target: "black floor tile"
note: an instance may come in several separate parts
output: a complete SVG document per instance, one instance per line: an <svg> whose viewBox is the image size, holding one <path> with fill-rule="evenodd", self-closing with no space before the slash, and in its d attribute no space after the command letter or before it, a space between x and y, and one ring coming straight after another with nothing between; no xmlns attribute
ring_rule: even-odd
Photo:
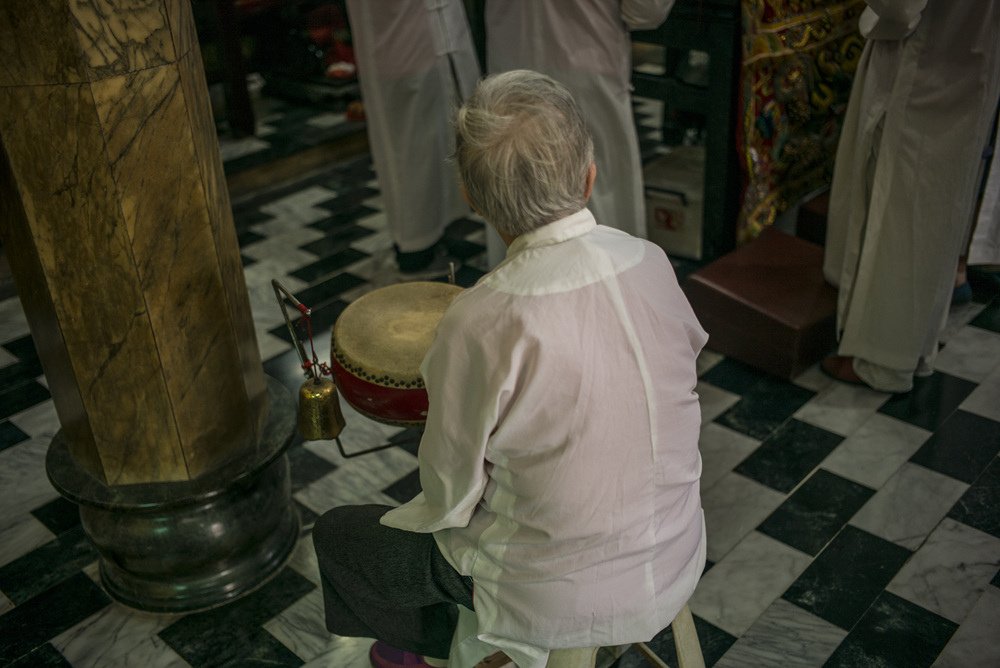
<svg viewBox="0 0 1000 668"><path fill-rule="evenodd" d="M335 211L329 216L312 223L308 226L335 236L331 238L342 241L349 240L354 234L353 238L362 238L374 232L361 225L356 224L358 220L378 212L380 210L361 204L356 204L346 209ZM310 250L310 246L306 245L305 249ZM364 230L368 230L367 234L362 234Z"/></svg>
<svg viewBox="0 0 1000 668"><path fill-rule="evenodd" d="M459 239L484 229L484 223L467 218L460 218L450 222L446 228L445 235L450 239Z"/></svg>
<svg viewBox="0 0 1000 668"><path fill-rule="evenodd" d="M0 368L0 388L7 389L32 381L43 373L42 367L40 361L36 358L32 358L26 361L19 361L13 364Z"/></svg>
<svg viewBox="0 0 1000 668"><path fill-rule="evenodd" d="M1000 588L1000 571L999 569L992 579L991 582L992 585L997 587Z"/></svg>
<svg viewBox="0 0 1000 668"><path fill-rule="evenodd" d="M292 492L296 492L336 469L336 465L316 455L301 445L297 445L287 449L287 454L289 461Z"/></svg>
<svg viewBox="0 0 1000 668"><path fill-rule="evenodd" d="M265 374L277 380L293 394L297 402L298 391L305 379L297 351L292 349L264 361L263 366ZM290 338L285 329L285 341Z"/></svg>
<svg viewBox="0 0 1000 668"><path fill-rule="evenodd" d="M50 531L57 536L76 527L80 526L81 522L79 510L79 506L64 498L60 497L30 512L37 519Z"/></svg>
<svg viewBox="0 0 1000 668"><path fill-rule="evenodd" d="M977 387L975 383L939 372L927 377L915 378L913 391L905 394L894 395L880 408L879 412L934 432L957 408L966 397Z"/></svg>
<svg viewBox="0 0 1000 668"><path fill-rule="evenodd" d="M737 638L697 616L693 616L702 653L707 667L715 665L734 643ZM652 651L670 666L677 666L676 649L671 628L669 626L656 636L647 644ZM650 665L639 650L633 646L612 666L616 668L646 668Z"/></svg>
<svg viewBox="0 0 1000 668"><path fill-rule="evenodd" d="M217 609L186 616L161 631L158 635L186 661L194 667L259 665L296 666L304 663L259 626L280 613L314 588L313 584L290 568L286 568L260 589L239 600Z"/></svg>
<svg viewBox="0 0 1000 668"><path fill-rule="evenodd" d="M390 437L389 441L397 444L402 448L414 456L417 456L418 449L423 432L422 428L413 428L411 427L397 433Z"/></svg>
<svg viewBox="0 0 1000 668"><path fill-rule="evenodd" d="M366 200L373 198L380 194L380 191L368 186L361 186L354 190L338 194L337 196L327 201L316 204L316 208L324 209L334 214L351 210L360 205Z"/></svg>
<svg viewBox="0 0 1000 668"><path fill-rule="evenodd" d="M974 482L1000 451L1000 423L957 409L935 432L912 457L910 461L970 484Z"/></svg>
<svg viewBox="0 0 1000 668"><path fill-rule="evenodd" d="M301 248L320 257L324 257L348 249L352 242L374 234L374 230L364 226L352 223L346 223L333 229L327 230L323 238L305 244Z"/></svg>
<svg viewBox="0 0 1000 668"><path fill-rule="evenodd" d="M330 362L329 357L330 338L333 326L337 319L349 303L338 299L332 302L328 302L318 308L313 307L311 318L311 323L314 342L321 361ZM292 321L297 334L309 353L308 340L308 331L300 317ZM288 330L287 325L283 323L269 330L270 333L290 343L292 342L291 335Z"/></svg>
<svg viewBox="0 0 1000 668"><path fill-rule="evenodd" d="M37 350L29 334L17 339L12 340L3 344L2 347L12 354L20 360L25 361L38 360Z"/></svg>
<svg viewBox="0 0 1000 668"><path fill-rule="evenodd" d="M302 530L311 530L312 526L315 522L319 515L308 508L296 500L295 505L299 513L300 521L300 526Z"/></svg>
<svg viewBox="0 0 1000 668"><path fill-rule="evenodd" d="M1000 458L995 458L979 477L969 488L950 511L948 516L960 522L1000 538Z"/></svg>
<svg viewBox="0 0 1000 668"><path fill-rule="evenodd" d="M17 606L0 617L0 664L19 659L108 605L111 601L98 586L83 573L77 573L56 586Z"/></svg>
<svg viewBox="0 0 1000 668"><path fill-rule="evenodd" d="M957 628L956 624L925 609L887 592L883 592L838 647L824 665L831 668L857 668L861 666L897 666L909 668L918 668L930 666Z"/></svg>
<svg viewBox="0 0 1000 668"><path fill-rule="evenodd" d="M0 394L0 419L6 418L50 398L48 389L36 381L33 380L10 388L5 387Z"/></svg>
<svg viewBox="0 0 1000 668"><path fill-rule="evenodd" d="M1000 299L994 299L970 324L977 327L1000 333Z"/></svg>
<svg viewBox="0 0 1000 668"><path fill-rule="evenodd" d="M312 283L319 279L333 274L349 265L369 257L367 253L351 248L347 248L294 271L289 274L307 283Z"/></svg>
<svg viewBox="0 0 1000 668"><path fill-rule="evenodd" d="M464 288L472 287L486 272L467 265L462 265L456 272L456 284Z"/></svg>
<svg viewBox="0 0 1000 668"><path fill-rule="evenodd" d="M238 232L237 238L239 247L241 248L265 239L265 237L248 229Z"/></svg>
<svg viewBox="0 0 1000 668"><path fill-rule="evenodd" d="M817 555L874 493L872 489L845 479L820 468L807 480L773 513L756 529L811 556Z"/></svg>
<svg viewBox="0 0 1000 668"><path fill-rule="evenodd" d="M11 422L5 420L0 422L0 453L7 448L18 444L28 439L28 435Z"/></svg>
<svg viewBox="0 0 1000 668"><path fill-rule="evenodd" d="M702 375L701 379L729 392L740 395L751 392L760 385L771 385L776 386L784 383L784 381L764 373L750 366L731 358L724 358Z"/></svg>
<svg viewBox="0 0 1000 668"><path fill-rule="evenodd" d="M421 491L421 487L419 479L419 470L414 470L385 489L381 491L401 504L409 501L413 498Z"/></svg>
<svg viewBox="0 0 1000 668"><path fill-rule="evenodd" d="M764 440L791 417L797 410L814 396L814 392L757 371L729 366L719 369L728 359L709 370L702 378L706 381L742 396L738 402L714 421L759 440ZM750 374L756 375L756 381L748 382Z"/></svg>
<svg viewBox="0 0 1000 668"><path fill-rule="evenodd" d="M38 647L24 656L10 664L3 664L11 668L72 668L71 664L50 644L47 643Z"/></svg>
<svg viewBox="0 0 1000 668"><path fill-rule="evenodd" d="M849 525L839 533L783 595L784 599L846 630L850 630L911 555L909 550Z"/></svg>
<svg viewBox="0 0 1000 668"><path fill-rule="evenodd" d="M348 272L343 272L318 284L301 291L297 294L297 298L315 311L332 302L337 300L343 293L366 283L365 280Z"/></svg>
<svg viewBox="0 0 1000 668"><path fill-rule="evenodd" d="M0 590L16 605L20 605L71 576L98 558L98 554L80 525L59 535L53 540L7 564L0 568Z"/></svg>
<svg viewBox="0 0 1000 668"><path fill-rule="evenodd" d="M447 240L445 244L449 256L461 261L465 262L486 252L486 247L480 244L461 239Z"/></svg>
<svg viewBox="0 0 1000 668"><path fill-rule="evenodd" d="M257 206L242 204L233 208L233 216L235 225L237 230L241 231L238 235L238 239L242 238L242 231L248 231L252 235L256 235L248 230L249 226L268 221L273 219L272 215L260 211ZM245 243L238 244L242 247ZM247 241L247 243L252 243L252 241Z"/></svg>
<svg viewBox="0 0 1000 668"><path fill-rule="evenodd" d="M248 257L242 254L240 254L241 263L244 268L246 268L256 263L257 261L256 259Z"/></svg>
<svg viewBox="0 0 1000 668"><path fill-rule="evenodd" d="M788 493L814 469L843 440L841 436L812 425L792 419L780 427L740 464L734 470L776 490Z"/></svg>

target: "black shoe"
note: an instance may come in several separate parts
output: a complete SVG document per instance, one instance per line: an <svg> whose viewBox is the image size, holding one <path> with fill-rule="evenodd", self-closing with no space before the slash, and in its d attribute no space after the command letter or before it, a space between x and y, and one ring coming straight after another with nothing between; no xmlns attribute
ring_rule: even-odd
<svg viewBox="0 0 1000 668"><path fill-rule="evenodd" d="M398 246L394 244L394 248L397 265L402 273L415 273L427 269L435 259L437 252L437 248L440 242L438 242L423 250L405 252L401 251Z"/></svg>

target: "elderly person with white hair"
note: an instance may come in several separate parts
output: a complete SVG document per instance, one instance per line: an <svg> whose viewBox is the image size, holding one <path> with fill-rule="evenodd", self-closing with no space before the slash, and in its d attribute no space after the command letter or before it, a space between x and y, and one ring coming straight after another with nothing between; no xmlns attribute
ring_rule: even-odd
<svg viewBox="0 0 1000 668"><path fill-rule="evenodd" d="M451 665L468 668L490 651L500 649L521 668L541 668L551 649L615 645L648 640L671 622L693 591L705 563L705 535L699 488L701 461L697 445L700 423L694 360L707 338L683 295L666 255L655 245L597 223L585 206L594 184L593 145L583 117L567 89L544 75L522 69L484 79L457 114L456 158L466 199L509 244L505 261L456 298L443 317L421 369L431 401L418 455L421 493L401 507L369 506L335 508L317 520L314 537L326 604L327 626L334 633L378 638L370 653L374 665L443 665L451 652ZM473 622L468 638L455 633L458 605Z"/></svg>

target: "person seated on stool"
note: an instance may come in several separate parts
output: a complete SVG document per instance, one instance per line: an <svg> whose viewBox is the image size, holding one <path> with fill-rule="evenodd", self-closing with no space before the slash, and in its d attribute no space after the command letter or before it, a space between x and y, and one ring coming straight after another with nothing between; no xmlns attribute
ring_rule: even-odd
<svg viewBox="0 0 1000 668"><path fill-rule="evenodd" d="M504 261L457 297L446 312L421 367L430 405L418 455L421 493L398 509L374 505L336 507L317 520L313 535L323 587L327 628L335 634L378 638L371 651L373 665L445 665L460 605L475 611L479 639L507 654L521 668L544 667L549 649L616 645L649 640L672 621L694 590L705 563L705 530L700 498L699 409L695 358L708 338L680 289L668 258L658 246L600 224L585 207L597 176L591 138L579 109L567 89L549 77L524 69L485 78L456 115L456 160L468 202L496 229L509 247Z"/></svg>

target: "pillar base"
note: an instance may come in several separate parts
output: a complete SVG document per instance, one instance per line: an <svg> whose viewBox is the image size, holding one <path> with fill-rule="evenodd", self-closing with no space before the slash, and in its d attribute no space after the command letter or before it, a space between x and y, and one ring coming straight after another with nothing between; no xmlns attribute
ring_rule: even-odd
<svg viewBox="0 0 1000 668"><path fill-rule="evenodd" d="M291 500L289 466L284 452L295 430L295 405L290 393L273 378L267 378L270 412L257 448L218 470L191 481L143 484L109 487L90 475L73 459L61 431L54 438L47 453L46 468L50 481L62 495L79 505L83 528L99 552L102 583L110 596L130 607L153 612L189 612L216 607L252 591L272 577L285 564L299 537L299 516Z"/></svg>

